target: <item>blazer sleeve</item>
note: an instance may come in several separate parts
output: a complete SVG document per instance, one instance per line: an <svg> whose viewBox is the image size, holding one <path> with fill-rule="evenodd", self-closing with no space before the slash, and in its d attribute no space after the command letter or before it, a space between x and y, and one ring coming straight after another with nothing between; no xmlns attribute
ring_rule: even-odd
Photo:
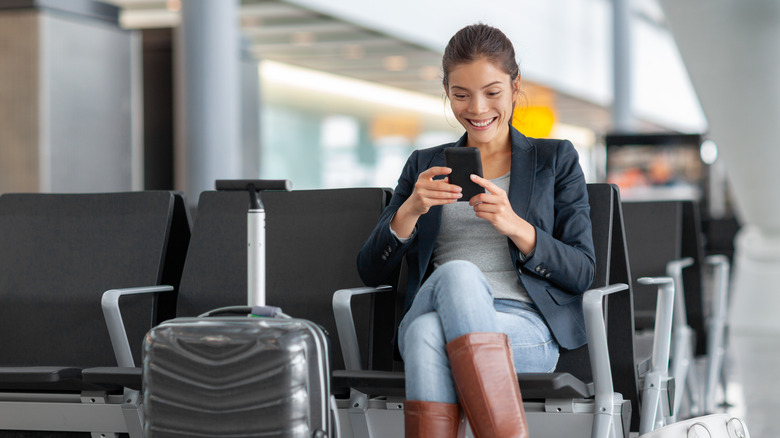
<svg viewBox="0 0 780 438"><path fill-rule="evenodd" d="M554 158L554 218L552 230L545 230L536 225L537 244L533 255L523 262L519 255L514 262L523 266L523 273L541 278L556 286L564 292L577 295L583 293L592 283L595 273L595 254L593 246L587 186L579 162L578 155L570 141L559 141Z"/></svg>
<svg viewBox="0 0 780 438"><path fill-rule="evenodd" d="M403 243L390 232L390 224L396 212L412 193L419 173L418 152L414 151L406 162L390 202L381 215L376 226L369 237L363 245L358 255L357 263L359 274L363 282L369 286L375 286L385 283L401 265L404 255L417 241L416 235L407 241Z"/></svg>

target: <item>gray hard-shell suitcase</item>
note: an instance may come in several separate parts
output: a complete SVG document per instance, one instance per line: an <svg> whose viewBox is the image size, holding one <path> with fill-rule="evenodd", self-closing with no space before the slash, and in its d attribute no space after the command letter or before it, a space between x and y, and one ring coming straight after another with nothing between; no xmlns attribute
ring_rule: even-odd
<svg viewBox="0 0 780 438"><path fill-rule="evenodd" d="M265 306L265 212L258 192L264 190L291 190L288 181L243 180L217 181L217 190L247 190L250 196L248 216L248 306L228 307L214 310L198 317L177 318L161 324L150 331L144 341L143 377L144 411L144 436L153 438L180 437L338 437L335 399L330 393L330 368L328 340L322 328L311 321L291 318L277 308Z"/></svg>
<svg viewBox="0 0 780 438"><path fill-rule="evenodd" d="M334 436L331 425L328 348L327 340L321 328L308 320L262 317L215 316L192 318L176 318L151 330L144 344L144 389L145 435L156 437L319 437Z"/></svg>

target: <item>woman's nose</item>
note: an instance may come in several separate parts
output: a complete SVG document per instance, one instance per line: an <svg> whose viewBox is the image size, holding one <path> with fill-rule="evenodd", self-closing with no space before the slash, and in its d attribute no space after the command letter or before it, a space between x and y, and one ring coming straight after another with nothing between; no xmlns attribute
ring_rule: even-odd
<svg viewBox="0 0 780 438"><path fill-rule="evenodd" d="M480 114L485 111L486 111L485 106L485 100L480 96L475 96L470 100L469 105L469 111L473 114Z"/></svg>

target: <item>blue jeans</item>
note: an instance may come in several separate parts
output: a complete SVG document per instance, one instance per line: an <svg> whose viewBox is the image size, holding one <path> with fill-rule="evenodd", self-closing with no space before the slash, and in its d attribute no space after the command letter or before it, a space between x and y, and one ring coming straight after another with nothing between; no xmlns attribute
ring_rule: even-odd
<svg viewBox="0 0 780 438"><path fill-rule="evenodd" d="M534 304L511 300L494 300L492 291L482 272L474 264L464 261L453 261L444 264L434 271L421 287L399 327L399 349L404 360L406 377L406 399L413 400L453 403L458 402L445 345L462 335L474 332L503 332L507 334L511 342L516 372L552 372L558 361L558 345Z"/></svg>

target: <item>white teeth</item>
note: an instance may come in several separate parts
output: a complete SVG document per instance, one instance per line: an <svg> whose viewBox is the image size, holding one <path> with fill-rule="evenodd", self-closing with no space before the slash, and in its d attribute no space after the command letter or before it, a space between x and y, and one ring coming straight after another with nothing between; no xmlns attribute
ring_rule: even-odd
<svg viewBox="0 0 780 438"><path fill-rule="evenodd" d="M470 120L470 123L475 126L478 127L484 127L489 125L495 119L489 119L489 120L478 122L474 120Z"/></svg>

